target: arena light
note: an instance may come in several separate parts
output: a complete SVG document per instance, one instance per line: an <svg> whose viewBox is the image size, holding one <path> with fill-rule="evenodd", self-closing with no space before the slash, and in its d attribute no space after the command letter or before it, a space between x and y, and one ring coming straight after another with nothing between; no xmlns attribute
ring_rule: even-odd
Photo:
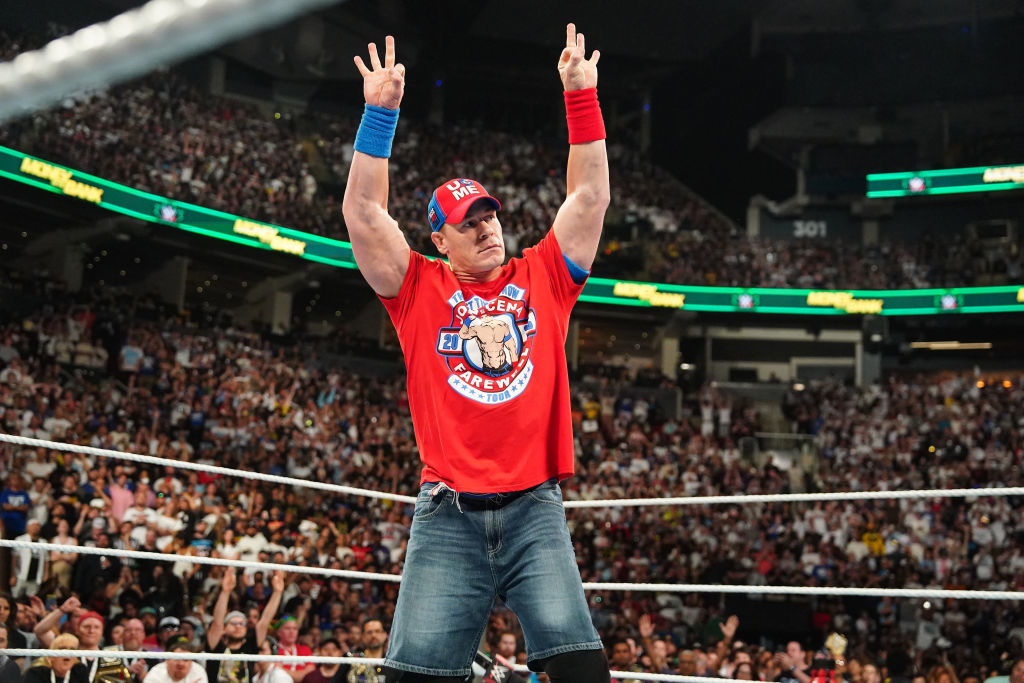
<svg viewBox="0 0 1024 683"><path fill-rule="evenodd" d="M915 349L920 349L937 351L958 350L983 350L992 349L992 342L970 342L948 341L937 341L935 342L912 342L911 347Z"/></svg>
<svg viewBox="0 0 1024 683"><path fill-rule="evenodd" d="M866 179L867 188L866 197L871 198L884 198L910 196L998 191L1024 188L1024 164L1011 165L987 166L919 171L867 174Z"/></svg>

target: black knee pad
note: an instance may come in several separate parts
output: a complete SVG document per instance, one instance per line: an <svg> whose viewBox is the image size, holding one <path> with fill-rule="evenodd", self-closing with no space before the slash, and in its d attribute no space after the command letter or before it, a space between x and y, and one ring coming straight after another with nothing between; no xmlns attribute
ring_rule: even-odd
<svg viewBox="0 0 1024 683"><path fill-rule="evenodd" d="M440 677L402 671L388 667L384 667L385 683L465 683L467 677Z"/></svg>
<svg viewBox="0 0 1024 683"><path fill-rule="evenodd" d="M547 659L542 662L543 669L548 675L552 683L610 683L609 665L604 652L601 648L589 650L573 651L557 655Z"/></svg>

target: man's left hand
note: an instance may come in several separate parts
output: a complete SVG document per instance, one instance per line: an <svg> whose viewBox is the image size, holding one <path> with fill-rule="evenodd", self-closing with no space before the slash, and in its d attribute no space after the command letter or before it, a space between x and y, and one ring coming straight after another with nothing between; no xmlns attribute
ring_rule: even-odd
<svg viewBox="0 0 1024 683"><path fill-rule="evenodd" d="M597 87L597 64L601 54L598 50L594 50L589 60L585 58L585 41L583 33L577 33L574 23L568 23L566 30L566 47L562 50L558 64L558 69L565 92Z"/></svg>

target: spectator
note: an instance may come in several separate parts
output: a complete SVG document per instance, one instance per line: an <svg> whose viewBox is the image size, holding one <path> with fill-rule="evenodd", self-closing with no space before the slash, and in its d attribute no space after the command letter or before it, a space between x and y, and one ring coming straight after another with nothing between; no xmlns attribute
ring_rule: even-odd
<svg viewBox="0 0 1024 683"><path fill-rule="evenodd" d="M146 683L208 683L208 677L205 668L197 662L186 659L169 659L155 665L145 676ZM168 652L176 653L194 653L195 650L186 638L178 637L168 643Z"/></svg>
<svg viewBox="0 0 1024 683"><path fill-rule="evenodd" d="M18 683L22 680L21 671L18 661L9 657L5 652L11 647L9 639L9 634L10 630L6 623L0 623L0 681L7 683Z"/></svg>
<svg viewBox="0 0 1024 683"><path fill-rule="evenodd" d="M299 622L294 616L285 615L275 625L275 636L278 642L276 650L278 654L304 657L312 655L312 651L309 646L297 642L299 634ZM293 662L284 662L279 665L281 669L288 673L295 682L302 681L314 668L313 663Z"/></svg>
<svg viewBox="0 0 1024 683"><path fill-rule="evenodd" d="M37 660L26 672L22 680L26 683L51 683L55 680L67 681L65 683L90 683L90 672L86 665L73 657L62 656L58 657L44 657ZM73 650L80 649L80 644L78 638L72 634L64 633L53 639L47 648L57 650Z"/></svg>
<svg viewBox="0 0 1024 683"><path fill-rule="evenodd" d="M250 630L244 613L236 610L228 612L229 600L236 587L236 576L234 568L228 568L224 573L213 614L213 619L207 632L208 651L229 654L258 654L269 629L270 622L279 605L284 588L284 579L280 571L275 572L272 580L273 592L254 628ZM211 683L233 683L240 680L254 678L254 669L250 663L227 659L219 661L211 660L207 663L206 670Z"/></svg>
<svg viewBox="0 0 1024 683"><path fill-rule="evenodd" d="M383 659L386 650L388 635L381 620L371 618L363 621L361 632L361 649L349 651L346 656ZM382 675L383 668L379 665L359 664L341 665L340 675L351 681L371 681Z"/></svg>
<svg viewBox="0 0 1024 683"><path fill-rule="evenodd" d="M4 533L7 538L16 538L25 533L30 503L30 497L24 489L24 481L21 475L17 473L10 473L7 478L7 485L0 493L0 506L2 510L0 514Z"/></svg>
<svg viewBox="0 0 1024 683"><path fill-rule="evenodd" d="M268 661L262 661L255 664L255 676L253 679L254 683L289 683L293 680L290 674L281 668L281 665L276 662ZM259 650L259 654L268 655L274 655L279 654L277 645L277 641L273 636L268 636L263 642Z"/></svg>
<svg viewBox="0 0 1024 683"><path fill-rule="evenodd" d="M16 562L13 572L16 582L13 589L14 598L36 594L48 573L49 557L49 551L39 549L17 548L15 552ZM40 535L41 524L38 519L30 518L26 526L26 533L19 536L14 540L24 543L33 542L44 542Z"/></svg>
<svg viewBox="0 0 1024 683"><path fill-rule="evenodd" d="M340 663L322 663L317 665L312 671L308 673L304 679L304 683L337 683L341 681L343 674ZM324 657L340 657L343 653L341 646L338 640L334 638L327 638L320 643L317 654Z"/></svg>

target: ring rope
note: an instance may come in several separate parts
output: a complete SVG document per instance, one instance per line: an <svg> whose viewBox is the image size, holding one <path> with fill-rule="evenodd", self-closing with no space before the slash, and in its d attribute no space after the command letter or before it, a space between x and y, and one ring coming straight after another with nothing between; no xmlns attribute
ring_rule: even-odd
<svg viewBox="0 0 1024 683"><path fill-rule="evenodd" d="M289 663L296 662L335 664L358 664L379 665L383 663L384 659L353 657L341 657L278 655L211 653L130 651L116 650L62 650L22 648L3 651L13 659L24 657L101 657L115 659L144 659L210 661L228 660L232 661ZM622 679L675 682L682 683L733 683L732 679L621 671L610 671L611 678ZM515 671L528 673L529 669L522 665L515 665Z"/></svg>
<svg viewBox="0 0 1024 683"><path fill-rule="evenodd" d="M933 489L772 494L692 496L684 497L583 500L564 501L564 508L670 506L834 501L843 500L908 499L959 497L963 498L989 496L999 497L1024 495L1024 487L993 487L987 488ZM410 503L416 503L415 497L277 475L249 471L114 450L0 433L0 442L65 451L198 471L322 490L351 495Z"/></svg>
<svg viewBox="0 0 1024 683"><path fill-rule="evenodd" d="M6 442L24 446L39 447L111 458L117 458L154 465L167 466L176 468L231 476L292 486L318 489L343 494L410 503L415 503L416 498L412 496L393 494L311 480L305 480L296 478L178 460L173 459L73 444L69 444L0 433L0 442Z"/></svg>
<svg viewBox="0 0 1024 683"><path fill-rule="evenodd" d="M86 27L70 35L56 39L42 49L22 53L10 62L0 63L0 121L55 103L61 98L86 88L112 84L261 29L268 28L309 11L337 2L337 0L152 0L142 6L125 12L108 21Z"/></svg>
<svg viewBox="0 0 1024 683"><path fill-rule="evenodd" d="M185 562L218 566L227 566L246 569L251 568L267 570L278 570L291 573L322 574L342 578L375 580L397 582L401 580L400 575L335 569L278 563L260 562L188 555L181 555L156 552L74 545L0 539L0 547L33 549L37 548L59 552L98 555L103 556L176 562Z"/></svg>
<svg viewBox="0 0 1024 683"><path fill-rule="evenodd" d="M721 593L750 594L815 595L894 597L910 598L1003 600L1024 601L1024 591L1006 591L922 588L916 589L797 586L774 586L719 584L616 583L583 582L583 589L595 591L604 590L619 591ZM291 573L322 574L352 579L401 582L401 575L333 569L286 564L224 559L108 548L0 539L0 547L54 550L61 552L191 563L282 571Z"/></svg>

